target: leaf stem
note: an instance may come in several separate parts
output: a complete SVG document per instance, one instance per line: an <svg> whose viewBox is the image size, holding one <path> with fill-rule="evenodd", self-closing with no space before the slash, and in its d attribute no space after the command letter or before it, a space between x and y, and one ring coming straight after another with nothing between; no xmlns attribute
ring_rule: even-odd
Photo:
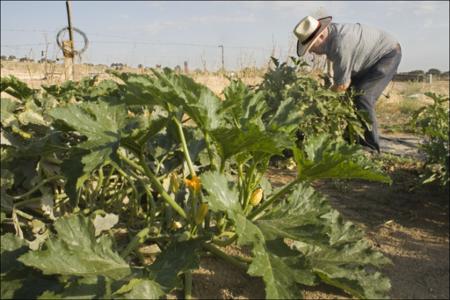
<svg viewBox="0 0 450 300"><path fill-rule="evenodd" d="M235 266L242 270L246 271L248 269L248 265L245 263L236 259L236 258L230 256L221 250L216 247L212 245L207 243L203 243L203 248L229 263L230 263Z"/></svg>
<svg viewBox="0 0 450 300"><path fill-rule="evenodd" d="M144 156L140 153L139 162L140 166L133 162L125 156L122 152L118 151L120 158L122 159L132 167L136 169L142 170L144 174L148 177L150 181L164 200L181 216L185 219L188 219L186 212L176 203L164 189L160 182L146 164ZM136 168L137 165L140 168Z"/></svg>
<svg viewBox="0 0 450 300"><path fill-rule="evenodd" d="M65 177L60 175L56 175L45 179L43 180L29 191L21 195L15 196L10 196L15 200L16 200L24 198L28 196L29 196L36 191L45 184L53 180L62 179L66 178Z"/></svg>
<svg viewBox="0 0 450 300"><path fill-rule="evenodd" d="M164 189L162 185L146 164L144 156L141 153L140 158L140 163L143 168L145 173L148 177L153 186L154 186L161 196L179 215L185 219L189 219L186 213L182 207L178 205L174 199L170 197L170 196Z"/></svg>
<svg viewBox="0 0 450 300"><path fill-rule="evenodd" d="M179 136L181 141L183 151L191 176L196 176L196 173L194 169L193 164L190 157L186 141L183 130L182 125L176 117L173 117L172 119L175 123L177 127Z"/></svg>
<svg viewBox="0 0 450 300"><path fill-rule="evenodd" d="M211 144L211 140L209 135L208 132L203 132L205 139L206 144L209 158L211 167L212 172L213 171L217 170L217 168L214 157L214 152L212 151Z"/></svg>
<svg viewBox="0 0 450 300"><path fill-rule="evenodd" d="M184 285L185 291L184 289L185 295L185 299L192 299L192 272L193 271L189 270L184 273L184 279L185 283Z"/></svg>
<svg viewBox="0 0 450 300"><path fill-rule="evenodd" d="M126 258L139 244L144 242L146 238L149 234L149 230L148 226L137 233L136 235L123 251L119 254L123 257Z"/></svg>

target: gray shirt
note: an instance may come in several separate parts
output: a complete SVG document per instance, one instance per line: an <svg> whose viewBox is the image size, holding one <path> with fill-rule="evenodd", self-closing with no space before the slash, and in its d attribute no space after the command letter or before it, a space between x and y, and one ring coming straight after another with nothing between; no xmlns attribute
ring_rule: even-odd
<svg viewBox="0 0 450 300"><path fill-rule="evenodd" d="M358 23L354 24L345 24L331 23L328 28L329 34L327 42L324 46L324 51L328 59L333 62L334 81L336 85L348 84L353 76L368 69L372 66L382 57L394 49L398 43L393 37L384 31L372 28Z"/></svg>

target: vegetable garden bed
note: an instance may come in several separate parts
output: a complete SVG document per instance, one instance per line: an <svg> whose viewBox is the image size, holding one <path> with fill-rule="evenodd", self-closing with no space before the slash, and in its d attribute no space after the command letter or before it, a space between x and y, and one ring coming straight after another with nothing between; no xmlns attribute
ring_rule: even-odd
<svg viewBox="0 0 450 300"><path fill-rule="evenodd" d="M112 72L120 81L105 80L97 83L96 78L44 87L44 91L31 89L14 77L2 78L2 92L10 95L2 99L2 197L1 201L2 213L2 298L73 298L156 298L178 293L187 298L197 293L200 264L215 256L237 272L257 278L267 298L300 298L306 286L328 285L357 298L383 298L389 296L390 280L378 270L391 262L365 238L362 228L346 220L314 186L326 179L359 179L389 184L392 180L354 143L363 133L361 123L366 118L352 108L352 95L333 93L313 79L298 75L299 61L294 68L274 61L276 66L257 87L250 87L234 79L225 90L223 101L206 87L168 69L154 72L153 76ZM278 187L272 185L268 177L269 165L291 155L296 167L295 175ZM234 247L248 250L244 253L231 251ZM116 231L123 226L122 235Z"/></svg>

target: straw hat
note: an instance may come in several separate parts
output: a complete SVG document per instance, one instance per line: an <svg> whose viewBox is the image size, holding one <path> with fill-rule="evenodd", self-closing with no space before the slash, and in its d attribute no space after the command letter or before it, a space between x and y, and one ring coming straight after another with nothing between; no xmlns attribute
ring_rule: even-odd
<svg viewBox="0 0 450 300"><path fill-rule="evenodd" d="M310 16L306 16L295 26L294 31L295 36L298 38L297 47L297 52L298 56L302 56L309 50L326 27L331 23L332 17L330 16L318 19L316 19Z"/></svg>

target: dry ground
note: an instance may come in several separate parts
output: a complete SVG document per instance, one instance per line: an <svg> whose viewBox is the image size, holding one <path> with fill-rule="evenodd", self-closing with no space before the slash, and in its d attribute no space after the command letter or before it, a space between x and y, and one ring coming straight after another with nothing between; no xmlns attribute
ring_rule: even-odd
<svg viewBox="0 0 450 300"><path fill-rule="evenodd" d="M449 200L448 189L443 189L436 185L418 186L418 167L421 157L417 150L420 137L405 133L409 116L418 108L430 102L422 93L430 91L449 96L449 82L421 83L406 83L394 82L387 87L377 104L377 113L380 125L384 152L394 153L392 156L385 155L386 171L394 180L391 186L383 184L360 181L322 181L315 184L316 188L328 196L332 205L348 219L365 228L368 238L376 247L393 261L393 266L386 267L382 270L391 279L392 287L390 297L397 299L449 299L449 231L448 210ZM209 257L201 260L201 269L195 272L193 278L193 296L197 298L264 298L264 286L260 279L252 278L222 261ZM1 76L14 75L36 88L43 84L59 83L62 78L62 70L61 66L40 65L31 63L22 63L2 62ZM346 294L332 287L323 285L305 289L304 296L311 299L338 298L349 298ZM194 79L210 87L218 95L229 82L225 77L206 75L196 75ZM269 177L274 186L279 186L293 178L294 174L286 169L272 169L269 173ZM79 66L82 75L103 73L104 69L97 67ZM247 84L257 84L262 78L243 78ZM228 247L227 252L240 251L232 247ZM142 70L128 69L131 71L142 72ZM183 296L177 292L174 296ZM106 78L106 74L99 77Z"/></svg>

